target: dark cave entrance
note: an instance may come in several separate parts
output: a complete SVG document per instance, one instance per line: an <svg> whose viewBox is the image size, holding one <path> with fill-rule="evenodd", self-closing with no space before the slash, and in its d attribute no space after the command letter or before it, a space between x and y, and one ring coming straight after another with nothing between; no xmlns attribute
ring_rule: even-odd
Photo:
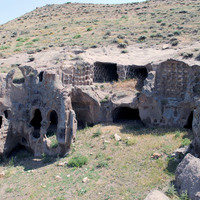
<svg viewBox="0 0 200 200"><path fill-rule="evenodd" d="M133 120L136 121L141 122L140 116L139 115L139 111L138 109L134 109L127 107L120 107L116 108L112 113L112 116L113 122L121 122Z"/></svg>
<svg viewBox="0 0 200 200"><path fill-rule="evenodd" d="M189 116L186 124L184 127L184 128L191 129L192 129L193 115L193 111L192 111Z"/></svg>
<svg viewBox="0 0 200 200"><path fill-rule="evenodd" d="M94 69L94 82L97 82L101 83L106 82L118 81L117 66L117 64L113 63L109 63L95 62L94 65L95 66Z"/></svg>
<svg viewBox="0 0 200 200"><path fill-rule="evenodd" d="M38 76L39 78L39 82L42 82L43 80L43 76L44 72L42 71L41 71Z"/></svg>
<svg viewBox="0 0 200 200"><path fill-rule="evenodd" d="M91 126L95 125L91 122L92 118L91 120L90 106L88 102L88 104L86 103L82 103L81 101L79 102L73 102L72 100L72 105L74 112L75 110L76 116L78 127L78 129L83 129L88 126Z"/></svg>
<svg viewBox="0 0 200 200"><path fill-rule="evenodd" d="M126 79L133 79L133 78L137 79L144 80L146 79L148 75L148 71L146 67L139 67L133 66L129 66L127 70Z"/></svg>
<svg viewBox="0 0 200 200"><path fill-rule="evenodd" d="M25 158L30 156L31 154L26 148L25 146L20 144L21 143L18 143L7 156L7 158L9 158L16 157L17 155L17 159L22 160L20 159L25 159Z"/></svg>
<svg viewBox="0 0 200 200"><path fill-rule="evenodd" d="M0 116L0 129L2 125L2 116Z"/></svg>
<svg viewBox="0 0 200 200"><path fill-rule="evenodd" d="M148 74L148 72L146 68L137 68L139 69L135 69L134 72L134 76L138 79L145 80L147 78Z"/></svg>
<svg viewBox="0 0 200 200"><path fill-rule="evenodd" d="M58 116L56 112L57 111L52 110L54 111L51 111L48 117L48 119L50 122L49 128L47 130L46 136L49 137L55 135L56 135L58 122Z"/></svg>
<svg viewBox="0 0 200 200"><path fill-rule="evenodd" d="M38 109L36 109L34 115L34 116L30 123L34 128L33 137L38 138L40 137L40 130L42 118L41 113L42 112Z"/></svg>
<svg viewBox="0 0 200 200"><path fill-rule="evenodd" d="M141 91L143 86L144 86L144 81L147 77L148 76L148 72L147 68L142 66L143 67L129 66L127 70L126 77L126 79L133 79L137 80L137 82L136 86L135 86L137 90Z"/></svg>
<svg viewBox="0 0 200 200"><path fill-rule="evenodd" d="M4 113L4 115L6 119L10 119L11 117L11 111L9 110L5 110Z"/></svg>

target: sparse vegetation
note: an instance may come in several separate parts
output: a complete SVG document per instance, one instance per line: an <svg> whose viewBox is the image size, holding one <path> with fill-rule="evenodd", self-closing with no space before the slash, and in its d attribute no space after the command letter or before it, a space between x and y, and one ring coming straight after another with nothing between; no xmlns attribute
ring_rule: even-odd
<svg viewBox="0 0 200 200"><path fill-rule="evenodd" d="M92 136L93 138L98 137L102 134L101 130L99 129L95 131Z"/></svg>
<svg viewBox="0 0 200 200"><path fill-rule="evenodd" d="M172 41L172 47L175 47L185 41L190 42L198 40L200 32L198 30L198 10L199 2L189 0L185 4L185 0L182 2L170 1L169 5L167 1L160 1L159 4L152 1L148 3L144 2L137 4L132 3L120 5L120 10L117 5L95 5L91 6L90 4L72 4L74 3L59 5L48 5L42 8L37 9L3 25L0 35L2 42L0 49L6 55L14 54L16 48L16 44L20 43L20 47L22 52L26 50L26 49L31 50L36 43L39 49L44 45L52 46L56 47L61 45L61 41L64 41L64 44L72 46L76 45L80 45L86 48L97 45L107 45L111 43L115 44L121 48L125 48L125 39L128 41L129 45L133 45L138 42L145 46L154 46L157 44L163 44L168 43L169 37L177 36L179 41ZM102 16L102 10L104 13ZM120 42L117 40L123 40ZM192 12L192 17L190 16Z"/></svg>
<svg viewBox="0 0 200 200"><path fill-rule="evenodd" d="M189 145L191 142L189 138L184 138L181 143L182 148L183 147Z"/></svg>
<svg viewBox="0 0 200 200"><path fill-rule="evenodd" d="M78 155L74 157L73 157L69 160L67 165L70 167L82 167L82 166L87 164L88 162L88 158L85 156L83 156L80 154Z"/></svg>
<svg viewBox="0 0 200 200"><path fill-rule="evenodd" d="M174 150L181 146L183 138L187 138L190 132L185 130L181 130L174 128L149 128L145 127L135 128L137 124L108 124L98 125L78 131L75 146L73 146L71 152L67 157L61 158L52 158L43 153L43 158L34 160L32 156L22 156L19 160L14 157L11 160L12 164L8 165L0 164L0 170L5 171L6 175L4 178L0 178L0 185L5 187L0 187L0 192L2 199L10 195L11 197L18 196L20 187L20 198L29 198L38 199L42 198L51 199L52 197L55 199L69 199L72 192L75 198L88 199L104 199L105 195L111 196L115 199L144 199L151 189L157 188L164 189L174 178L174 172L178 163L175 159L169 156ZM168 195L177 195L176 198L183 199L184 193L179 198L172 187L165 190ZM159 151L163 156L158 159L152 159L151 156L155 151ZM114 137L116 133L122 137L122 141L116 141ZM82 182L84 177L88 177L89 181L87 184ZM96 137L92 137L93 133L98 132L102 133ZM6 188L13 188L12 192L6 192ZM58 163L67 163L62 166L58 166ZM115 183L115 187L113 187L113 179ZM54 179L57 175L59 180ZM30 192L30 183L32 189ZM107 189L105 193L105 184ZM177 139L174 135L178 135ZM126 180L126 185L123 184Z"/></svg>

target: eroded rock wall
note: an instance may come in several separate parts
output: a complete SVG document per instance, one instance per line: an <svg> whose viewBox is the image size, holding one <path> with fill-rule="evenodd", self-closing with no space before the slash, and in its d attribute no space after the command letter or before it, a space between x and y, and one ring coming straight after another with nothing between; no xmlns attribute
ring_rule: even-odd
<svg viewBox="0 0 200 200"><path fill-rule="evenodd" d="M38 77L38 72L30 67L27 66L20 68L24 77L24 83L20 84L14 84L13 82L14 70L8 73L7 78L2 80L2 85L1 89L3 93L0 106L1 110L2 123L1 128L0 151L1 155L7 155L17 144L21 144L31 151L32 151L35 156L40 156L44 153L51 155L65 155L69 149L72 141L75 136L77 124L75 114L72 109L70 96L71 92L71 87L64 88L58 74L53 71L47 71L43 72L42 79ZM53 147L51 143L53 142L47 137L48 131L53 131L54 136L57 141L57 145Z"/></svg>
<svg viewBox="0 0 200 200"><path fill-rule="evenodd" d="M158 65L154 66L155 71L150 72L148 77L145 82L143 89L143 93L140 97L140 112L142 120L148 125L151 124L155 125L170 126L174 126L183 127L187 125L188 119L190 115L193 111L195 107L194 102L193 83L194 71L192 67L182 62L173 60L169 60Z"/></svg>

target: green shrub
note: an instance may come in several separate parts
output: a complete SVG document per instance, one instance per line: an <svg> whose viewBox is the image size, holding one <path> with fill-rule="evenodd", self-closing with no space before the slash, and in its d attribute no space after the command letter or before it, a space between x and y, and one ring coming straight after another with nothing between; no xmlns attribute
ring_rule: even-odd
<svg viewBox="0 0 200 200"><path fill-rule="evenodd" d="M179 42L176 40L172 42L171 45L173 46L177 46Z"/></svg>
<svg viewBox="0 0 200 200"><path fill-rule="evenodd" d="M187 146L191 143L190 139L186 138L184 138L181 143L181 147Z"/></svg>
<svg viewBox="0 0 200 200"><path fill-rule="evenodd" d="M116 37L119 39L124 39L125 37L125 36L120 34Z"/></svg>
<svg viewBox="0 0 200 200"><path fill-rule="evenodd" d="M77 39L81 37L81 35L80 34L76 34L73 38L73 39Z"/></svg>
<svg viewBox="0 0 200 200"><path fill-rule="evenodd" d="M100 101L101 103L105 103L108 102L109 98L109 96L107 95L104 97L105 98Z"/></svg>
<svg viewBox="0 0 200 200"><path fill-rule="evenodd" d="M84 156L83 156L80 154L70 159L67 165L70 167L82 167L84 165L88 163L88 158Z"/></svg>
<svg viewBox="0 0 200 200"><path fill-rule="evenodd" d="M121 48L126 48L127 46L127 44L125 43L122 43L118 44L118 47Z"/></svg>
<svg viewBox="0 0 200 200"><path fill-rule="evenodd" d="M32 42L36 42L40 40L39 38L36 38L32 40Z"/></svg>
<svg viewBox="0 0 200 200"><path fill-rule="evenodd" d="M16 45L16 47L24 46L23 45L23 43L22 42L18 42Z"/></svg>
<svg viewBox="0 0 200 200"><path fill-rule="evenodd" d="M133 145L137 143L137 139L135 138L134 138L130 137L132 138L127 138L125 142L127 146L129 146Z"/></svg>
<svg viewBox="0 0 200 200"><path fill-rule="evenodd" d="M180 35L181 33L181 31L174 31L174 35Z"/></svg>
<svg viewBox="0 0 200 200"><path fill-rule="evenodd" d="M58 141L55 136L54 138L53 136L53 140L52 138L51 141L50 147L53 148L57 148L58 146Z"/></svg>
<svg viewBox="0 0 200 200"><path fill-rule="evenodd" d="M24 42L28 40L28 38L22 38L20 37L15 40L19 42Z"/></svg>
<svg viewBox="0 0 200 200"><path fill-rule="evenodd" d="M185 192L182 192L180 196L180 200L190 200L188 196L187 191L183 191Z"/></svg>
<svg viewBox="0 0 200 200"><path fill-rule="evenodd" d="M179 138L181 134L181 132L180 131L176 131L175 134L175 138Z"/></svg>
<svg viewBox="0 0 200 200"><path fill-rule="evenodd" d="M163 21L160 19L159 19L155 22L160 23Z"/></svg>
<svg viewBox="0 0 200 200"><path fill-rule="evenodd" d="M18 48L14 49L14 52L18 52L21 51L21 48Z"/></svg>
<svg viewBox="0 0 200 200"><path fill-rule="evenodd" d="M48 163L52 162L52 157L51 157L48 155L44 153L42 155L42 162L44 163Z"/></svg>
<svg viewBox="0 0 200 200"><path fill-rule="evenodd" d="M141 42L145 40L146 38L146 36L140 36L138 39L139 42Z"/></svg>
<svg viewBox="0 0 200 200"><path fill-rule="evenodd" d="M97 167L98 168L108 167L108 162L104 160L102 160L98 162Z"/></svg>
<svg viewBox="0 0 200 200"><path fill-rule="evenodd" d="M26 46L30 46L34 43L33 42L29 42L24 45Z"/></svg>
<svg viewBox="0 0 200 200"><path fill-rule="evenodd" d="M169 186L167 192L166 190L166 195L171 198L175 197L177 194L177 192L174 186L175 185L171 183Z"/></svg>
<svg viewBox="0 0 200 200"><path fill-rule="evenodd" d="M0 46L0 50L4 50L10 48L10 46Z"/></svg>
<svg viewBox="0 0 200 200"><path fill-rule="evenodd" d="M93 133L92 137L95 138L95 137L99 137L102 133L100 129L97 130L97 131Z"/></svg>
<svg viewBox="0 0 200 200"><path fill-rule="evenodd" d="M92 28L90 26L88 29L87 27L87 31L92 31Z"/></svg>

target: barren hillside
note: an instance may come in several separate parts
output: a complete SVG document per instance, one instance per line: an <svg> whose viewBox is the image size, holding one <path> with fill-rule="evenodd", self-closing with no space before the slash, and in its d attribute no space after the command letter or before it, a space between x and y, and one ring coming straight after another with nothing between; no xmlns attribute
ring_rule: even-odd
<svg viewBox="0 0 200 200"><path fill-rule="evenodd" d="M199 16L200 10L200 2L196 0L151 0L143 3L135 3L116 5L110 5L80 4L68 3L60 5L47 5L41 8L37 8L33 11L15 19L5 24L0 26L0 56L6 56L23 51L34 50L38 51L56 46L77 45L81 46L85 48L108 45L113 44L118 47L125 48L129 45L139 43L141 47L149 47L166 44L170 44L171 48L175 48L180 45L188 45L199 40L200 30Z"/></svg>

